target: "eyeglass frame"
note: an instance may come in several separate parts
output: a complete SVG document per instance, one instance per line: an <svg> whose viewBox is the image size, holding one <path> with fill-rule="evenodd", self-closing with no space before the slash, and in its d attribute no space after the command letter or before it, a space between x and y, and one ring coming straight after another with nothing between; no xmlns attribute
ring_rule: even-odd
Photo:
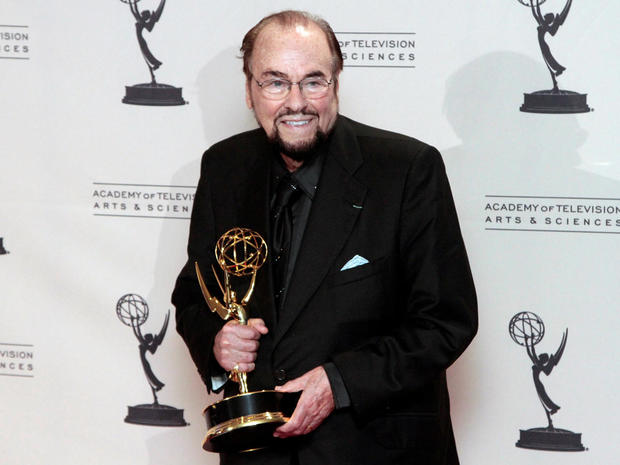
<svg viewBox="0 0 620 465"><path fill-rule="evenodd" d="M303 81L310 79L314 79L321 80L327 83L326 89L329 90L329 87L336 81L333 77L329 80L319 76L308 76L299 81L295 82L284 78L275 77L270 79L266 79L261 82L256 79L252 73L251 76L259 87L265 96L269 96L274 97L273 100L281 100L286 98L290 93L293 85L297 85L299 89L301 95L305 98L314 98L312 97L307 97L304 93L303 89L301 85ZM268 92L263 88L264 84L269 81L280 81L288 83L287 89L286 93L285 93L280 96ZM320 97L313 97L316 98L323 98L326 94Z"/></svg>

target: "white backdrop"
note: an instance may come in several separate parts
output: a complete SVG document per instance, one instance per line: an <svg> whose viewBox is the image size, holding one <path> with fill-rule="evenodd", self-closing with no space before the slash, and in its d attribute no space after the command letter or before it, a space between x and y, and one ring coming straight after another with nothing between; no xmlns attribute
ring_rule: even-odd
<svg viewBox="0 0 620 465"><path fill-rule="evenodd" d="M323 1L220 2L168 0L159 23L145 36L154 55L164 63L156 73L157 81L181 87L187 105L170 107L123 105L124 86L150 80L136 40L134 21L127 5L117 0L102 2L0 0L0 455L0 457L6 465L107 464L216 464L218 458L199 447L206 429L201 413L209 398L172 323L159 350L147 356L156 375L167 385L159 392L160 402L183 409L188 427L139 426L123 422L128 405L152 402L133 334L115 315L116 301L127 292L141 295L148 302L151 314L142 331L159 332L167 311L175 277L184 261L193 187L197 183L200 155L211 143L256 125L245 106L238 47L244 33L264 15L285 8L307 9L326 17L343 41L396 38L416 41L401 51L407 59L381 60L376 49L349 46L340 86L341 113L360 121L420 138L441 149L448 169L479 295L481 329L473 344L449 372L455 431L462 464L604 464L618 461L617 333L620 186L618 118L620 34L617 30L619 2L574 0L566 22L549 42L554 55L568 70L558 79L562 88L587 93L593 112L575 115L532 114L519 112L524 93L551 87L536 37L536 24L528 8L516 1ZM566 327L569 331L567 347L559 365L543 380L552 399L563 408L553 417L555 426L582 433L587 452L548 452L515 448L520 430L547 424L531 378L531 364L523 348L510 341L507 328L511 316L526 309L543 317L547 331L538 351L555 352ZM534 214L499 209L501 204L541 209ZM544 11L561 11L564 0L546 0ZM156 9L156 0L141 0L140 6ZM599 213L586 207L601 207L611 213Z"/></svg>

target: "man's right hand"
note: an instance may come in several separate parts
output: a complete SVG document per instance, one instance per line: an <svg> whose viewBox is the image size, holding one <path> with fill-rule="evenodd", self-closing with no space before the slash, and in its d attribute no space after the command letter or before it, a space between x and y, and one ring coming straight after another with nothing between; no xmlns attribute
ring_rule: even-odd
<svg viewBox="0 0 620 465"><path fill-rule="evenodd" d="M231 371L235 368L241 372L251 372L255 367L254 360L255 362L259 344L259 340L261 336L268 333L268 329L262 319L254 318L248 320L247 325L241 325L237 320L232 320L226 323L216 335L213 348L215 357L221 367L227 371Z"/></svg>

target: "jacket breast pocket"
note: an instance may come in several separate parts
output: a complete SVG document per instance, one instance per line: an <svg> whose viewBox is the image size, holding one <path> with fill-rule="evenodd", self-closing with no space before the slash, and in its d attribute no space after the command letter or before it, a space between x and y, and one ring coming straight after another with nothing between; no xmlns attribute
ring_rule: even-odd
<svg viewBox="0 0 620 465"><path fill-rule="evenodd" d="M380 257L382 258L375 259L367 263L350 269L337 271L328 276L328 286L331 287L337 286L353 282L362 280L379 273L382 271L385 261L385 257Z"/></svg>

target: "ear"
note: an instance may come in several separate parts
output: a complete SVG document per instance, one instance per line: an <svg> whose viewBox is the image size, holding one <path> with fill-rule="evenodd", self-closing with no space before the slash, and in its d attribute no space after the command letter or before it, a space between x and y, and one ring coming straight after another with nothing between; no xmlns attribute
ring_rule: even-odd
<svg viewBox="0 0 620 465"><path fill-rule="evenodd" d="M245 92L245 99L248 109L252 110L253 108L252 100L251 95L251 83L252 85L251 79L246 79Z"/></svg>

